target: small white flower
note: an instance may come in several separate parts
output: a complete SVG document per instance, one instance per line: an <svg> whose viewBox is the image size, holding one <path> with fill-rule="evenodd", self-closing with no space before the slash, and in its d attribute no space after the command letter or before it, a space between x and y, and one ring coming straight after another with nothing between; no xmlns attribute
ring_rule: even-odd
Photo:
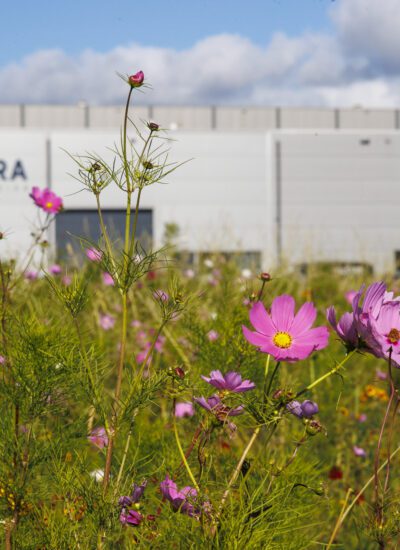
<svg viewBox="0 0 400 550"><path fill-rule="evenodd" d="M252 273L250 269L243 269L241 273L241 276L246 279L250 279L252 277Z"/></svg>
<svg viewBox="0 0 400 550"><path fill-rule="evenodd" d="M212 320L216 320L218 316L219 315L215 312L210 312L210 317Z"/></svg>
<svg viewBox="0 0 400 550"><path fill-rule="evenodd" d="M104 470L102 469L97 469L90 472L90 476L98 482L102 482L104 478Z"/></svg>
<svg viewBox="0 0 400 550"><path fill-rule="evenodd" d="M214 266L214 262L210 259L206 259L204 262L204 265L209 268L212 268Z"/></svg>

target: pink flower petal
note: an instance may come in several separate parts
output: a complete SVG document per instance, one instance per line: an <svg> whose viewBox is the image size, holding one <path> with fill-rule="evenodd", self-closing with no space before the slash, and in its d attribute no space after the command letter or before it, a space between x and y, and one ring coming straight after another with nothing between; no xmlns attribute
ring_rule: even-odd
<svg viewBox="0 0 400 550"><path fill-rule="evenodd" d="M260 347L265 345L269 343L271 339L264 335L257 332L253 332L248 329L247 327L243 326L242 325L243 334L247 341L256 346Z"/></svg>
<svg viewBox="0 0 400 550"><path fill-rule="evenodd" d="M266 335L271 336L278 331L277 330L265 308L263 304L259 301L254 304L249 313L250 320L255 329L259 332Z"/></svg>
<svg viewBox="0 0 400 550"><path fill-rule="evenodd" d="M309 330L315 321L317 313L316 309L311 301L303 304L296 315L290 330L291 335L294 337L298 336Z"/></svg>
<svg viewBox="0 0 400 550"><path fill-rule="evenodd" d="M294 319L295 302L293 297L289 295L282 295L278 296L273 300L271 308L271 313L272 321L276 327L277 331L281 331L285 332L289 331Z"/></svg>
<svg viewBox="0 0 400 550"><path fill-rule="evenodd" d="M315 350L319 350L325 348L328 344L329 336L329 332L327 327L318 327L311 329L302 335L295 338L294 344L298 345L313 346Z"/></svg>

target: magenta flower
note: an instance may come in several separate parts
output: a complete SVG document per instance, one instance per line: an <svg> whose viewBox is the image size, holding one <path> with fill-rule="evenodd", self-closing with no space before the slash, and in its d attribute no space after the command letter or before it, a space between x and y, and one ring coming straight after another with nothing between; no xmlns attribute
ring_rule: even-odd
<svg viewBox="0 0 400 550"><path fill-rule="evenodd" d="M350 348L356 348L358 344L358 335L354 319L353 313L345 312L337 323L336 314L334 306L330 306L327 310L327 320L343 342Z"/></svg>
<svg viewBox="0 0 400 550"><path fill-rule="evenodd" d="M193 400L203 408L211 413L216 416L217 419L223 422L229 417L234 416L238 416L244 412L244 407L241 405L235 408L231 408L224 404L221 400L219 396L215 394L207 399L203 397L197 398Z"/></svg>
<svg viewBox="0 0 400 550"><path fill-rule="evenodd" d="M110 273L106 272L105 271L102 275L103 283L104 285L109 286L114 286L114 282L113 278Z"/></svg>
<svg viewBox="0 0 400 550"><path fill-rule="evenodd" d="M390 357L392 361L396 366L400 366L400 302L392 301L382 305L377 318L370 316L368 323L368 328L370 332L367 338L367 342L372 352L378 357L386 359Z"/></svg>
<svg viewBox="0 0 400 550"><path fill-rule="evenodd" d="M128 81L132 88L133 87L141 87L144 81L144 75L143 71L139 71L133 75L129 76Z"/></svg>
<svg viewBox="0 0 400 550"><path fill-rule="evenodd" d="M261 302L255 302L249 313L251 323L257 332L252 332L246 326L242 327L245 338L252 344L258 347L261 352L270 354L278 361L294 362L308 357L313 351L324 349L328 345L329 333L326 326L311 328L316 318L316 309L311 302L303 304L295 317L295 302L292 296L286 295L275 297L272 303L270 316Z"/></svg>
<svg viewBox="0 0 400 550"><path fill-rule="evenodd" d="M354 321L357 331L362 340L369 346L369 341L371 334L369 324L370 319L376 319L384 302L391 302L392 293L387 293L385 283L381 282L377 282L370 285L366 290L362 306L360 306L360 300L364 290L364 284L354 297L352 307L353 307Z"/></svg>
<svg viewBox="0 0 400 550"><path fill-rule="evenodd" d="M210 372L210 377L208 378L202 375L201 374L201 378L210 384L218 389L223 392L232 392L236 393L249 391L255 388L255 384L249 380L245 380L243 381L241 376L239 373L231 371L224 375L219 370L215 370Z"/></svg>
<svg viewBox="0 0 400 550"><path fill-rule="evenodd" d="M90 261L95 262L100 262L102 258L102 252L99 250L95 248L88 248L90 249L86 249L86 255Z"/></svg>
<svg viewBox="0 0 400 550"><path fill-rule="evenodd" d="M36 205L46 212L51 213L56 213L60 212L63 207L63 203L61 198L59 197L49 189L47 188L41 190L41 189L37 187L33 187L31 191L30 196L34 201Z"/></svg>
<svg viewBox="0 0 400 550"><path fill-rule="evenodd" d="M57 264L54 264L49 267L49 272L54 275L60 275L62 271L62 270L61 266Z"/></svg>
<svg viewBox="0 0 400 550"><path fill-rule="evenodd" d="M133 485L131 494L128 496L123 496L119 498L118 503L121 506L126 507L131 506L139 502L143 495L147 485L147 479L142 484L138 485L135 482Z"/></svg>
<svg viewBox="0 0 400 550"><path fill-rule="evenodd" d="M160 483L161 492L164 498L170 502L174 511L178 511L191 517L196 516L200 514L200 508L197 504L197 492L194 488L187 486L180 490L178 490L176 483L167 475L164 481Z"/></svg>
<svg viewBox="0 0 400 550"><path fill-rule="evenodd" d="M94 445L99 448L102 449L108 446L108 437L106 431L104 427L98 427L94 429L88 437L89 441Z"/></svg>
<svg viewBox="0 0 400 550"><path fill-rule="evenodd" d="M190 417L194 416L195 412L194 408L193 403L189 402L177 402L175 406L175 417L180 418L186 417Z"/></svg>
<svg viewBox="0 0 400 550"><path fill-rule="evenodd" d="M116 321L114 317L110 315L106 314L100 315L99 322L100 327L104 330L111 330L114 326Z"/></svg>
<svg viewBox="0 0 400 550"><path fill-rule="evenodd" d="M119 519L122 524L127 524L137 526L140 524L143 519L143 517L138 511L130 509L126 510L127 509L123 509L121 512Z"/></svg>

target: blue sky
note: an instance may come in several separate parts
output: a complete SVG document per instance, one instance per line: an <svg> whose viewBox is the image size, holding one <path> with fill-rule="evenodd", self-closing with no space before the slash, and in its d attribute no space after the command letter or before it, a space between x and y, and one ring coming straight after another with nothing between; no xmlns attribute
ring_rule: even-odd
<svg viewBox="0 0 400 550"><path fill-rule="evenodd" d="M52 0L13 1L2 2L2 22L0 37L0 66L18 60L34 51L46 49L61 49L72 56L87 48L102 52L122 44L137 42L144 45L180 49L187 48L202 38L223 33L239 34L249 38L256 44L265 45L276 31L281 31L293 37L306 32L327 31L332 26L327 13L333 0L146 0L139 1L131 0Z"/></svg>
<svg viewBox="0 0 400 550"><path fill-rule="evenodd" d="M141 103L186 105L217 104L228 105L400 107L400 0L115 0L22 0L4 0L1 13L0 52L0 103L37 103L72 104L83 101L93 104L121 104L125 92L115 72L130 74L142 68L153 89L140 96Z"/></svg>

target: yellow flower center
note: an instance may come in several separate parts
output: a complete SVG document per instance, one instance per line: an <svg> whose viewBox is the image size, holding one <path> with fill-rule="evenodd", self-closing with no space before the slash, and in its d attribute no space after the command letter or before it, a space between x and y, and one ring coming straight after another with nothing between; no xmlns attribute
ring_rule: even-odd
<svg viewBox="0 0 400 550"><path fill-rule="evenodd" d="M398 329L392 328L388 334L387 337L390 343L395 344L397 344L400 339L400 333Z"/></svg>
<svg viewBox="0 0 400 550"><path fill-rule="evenodd" d="M53 203L51 202L47 202L46 205L47 208L51 208L53 205Z"/></svg>
<svg viewBox="0 0 400 550"><path fill-rule="evenodd" d="M292 337L286 332L277 332L274 337L273 340L274 343L277 347L287 349L285 348L289 348L292 342Z"/></svg>

